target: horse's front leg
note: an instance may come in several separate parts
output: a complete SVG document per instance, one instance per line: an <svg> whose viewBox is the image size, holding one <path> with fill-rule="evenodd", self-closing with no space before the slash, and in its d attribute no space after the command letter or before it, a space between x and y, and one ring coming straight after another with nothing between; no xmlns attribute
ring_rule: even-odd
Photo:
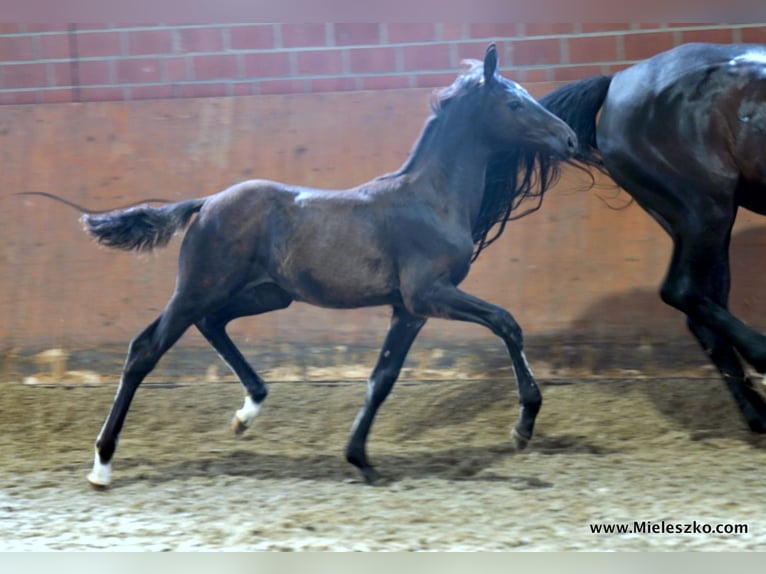
<svg viewBox="0 0 766 574"><path fill-rule="evenodd" d="M410 348L426 319L413 316L403 308L395 307L387 335L376 365L369 379L366 399L353 424L351 436L346 448L346 460L357 467L368 484L374 483L380 477L368 460L366 449L366 443L372 423L378 409L388 396L396 381Z"/></svg>
<svg viewBox="0 0 766 574"><path fill-rule="evenodd" d="M523 449L532 437L536 418L542 403L542 396L524 354L522 330L511 314L506 310L463 292L453 285L445 282L436 284L412 294L408 301L410 311L418 315L444 318L475 323L485 326L504 341L510 356L517 381L520 406L520 418L511 432L518 449Z"/></svg>

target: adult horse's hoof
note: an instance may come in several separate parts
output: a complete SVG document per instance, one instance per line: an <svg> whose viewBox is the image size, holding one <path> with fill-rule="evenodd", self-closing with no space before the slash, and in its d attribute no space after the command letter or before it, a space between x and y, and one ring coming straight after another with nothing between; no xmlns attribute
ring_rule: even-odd
<svg viewBox="0 0 766 574"><path fill-rule="evenodd" d="M518 430L514 427L512 430L512 437L515 447L517 451L523 451L528 445L530 438L525 437L520 434Z"/></svg>
<svg viewBox="0 0 766 574"><path fill-rule="evenodd" d="M381 478L378 472L377 472L373 467L369 466L365 468L358 468L366 484L371 486L380 485L382 484Z"/></svg>

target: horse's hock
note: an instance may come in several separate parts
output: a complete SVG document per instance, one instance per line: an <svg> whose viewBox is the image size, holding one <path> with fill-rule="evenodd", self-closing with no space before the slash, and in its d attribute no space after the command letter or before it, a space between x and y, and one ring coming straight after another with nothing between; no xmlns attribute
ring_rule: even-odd
<svg viewBox="0 0 766 574"><path fill-rule="evenodd" d="M60 191L70 199L97 209L129 203L146 196L175 200L210 194L244 178L265 178L315 187L348 188L402 164L427 114L430 89L370 92L5 107L0 120L0 139L5 144L0 166L7 190ZM629 200L603 179L593 191L576 191L589 182L568 171L559 185L547 195L540 211L510 224L501 239L481 255L463 286L470 292L510 310L524 329L528 357L538 376L648 374L687 367L690 373L707 373L706 359L686 333L683 316L662 304L657 293L670 252L670 241L636 204L615 212ZM5 197L0 214L4 274L0 274L0 345L3 381L52 372L52 366L35 363L32 357L47 349L63 349L68 355L65 371L94 371L107 381L118 375L127 343L159 312L174 287L178 240L167 250L138 257L98 248L84 236L75 212L42 198ZM295 304L288 310L234 322L229 332L269 380L364 380L374 363L389 318L387 308L335 311ZM431 320L416 343L401 379L488 378L510 374L501 342L479 327ZM756 265L766 237L757 217L742 212L733 237L733 309L755 328L766 328L766 311ZM162 360L156 376L202 380L218 360L196 331L188 331L179 347ZM551 89L552 85L528 85L538 97ZM222 364L218 377L230 376Z"/></svg>

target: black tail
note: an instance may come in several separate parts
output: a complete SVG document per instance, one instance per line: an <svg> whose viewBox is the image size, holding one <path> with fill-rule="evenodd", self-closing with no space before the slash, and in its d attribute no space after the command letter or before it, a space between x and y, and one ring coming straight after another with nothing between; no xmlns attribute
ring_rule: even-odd
<svg viewBox="0 0 766 574"><path fill-rule="evenodd" d="M101 244L108 247L126 250L147 251L167 245L174 234L188 225L193 215L201 209L206 200L201 198L155 207L144 205L102 214L84 214L82 218L86 231Z"/></svg>
<svg viewBox="0 0 766 574"><path fill-rule="evenodd" d="M540 98L539 102L548 110L562 119L571 127L578 137L578 151L573 160L582 164L605 171L596 140L596 117L606 98L609 87L612 80L612 76L596 76L567 84Z"/></svg>

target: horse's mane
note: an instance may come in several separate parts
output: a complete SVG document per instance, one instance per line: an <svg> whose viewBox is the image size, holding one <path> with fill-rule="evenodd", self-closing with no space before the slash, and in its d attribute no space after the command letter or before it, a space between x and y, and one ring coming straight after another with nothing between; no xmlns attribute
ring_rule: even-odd
<svg viewBox="0 0 766 574"><path fill-rule="evenodd" d="M453 101L460 98L479 86L482 80L482 62L468 59L462 62L468 69L460 74L455 81L449 86L435 90L431 95L430 104L432 115L427 119L423 129L406 161L397 171L379 176L377 180L391 179L408 173L426 151L430 149L430 144L436 134L440 119L444 117L448 104Z"/></svg>
<svg viewBox="0 0 766 574"><path fill-rule="evenodd" d="M498 239L504 231L507 222L523 217L539 209L541 205L544 192L552 186L560 175L558 165L539 153L530 152L517 148L510 148L495 153L489 160L484 179L484 188L479 213L473 225L472 236L474 247L472 261L475 261L483 250ZM467 60L468 70L451 85L435 93L430 105L436 116L448 107L450 103L469 94L480 86L483 80L482 61ZM520 212L516 211L524 201L531 198L537 200L528 208Z"/></svg>
<svg viewBox="0 0 766 574"><path fill-rule="evenodd" d="M560 173L558 162L550 159L546 155L514 148L495 152L488 163L485 175L482 201L477 219L473 224L472 235L474 245L473 262L483 250L499 238L508 222L525 216L540 208L544 193L558 180ZM432 113L427 122L409 157L399 170L382 176L377 179L389 179L407 173L429 147L430 142L438 132L439 121L454 108L453 104L479 88L483 82L483 62L476 60L464 60L467 70L450 85L433 92L430 103ZM522 211L517 211L521 204L529 198L537 200L530 207Z"/></svg>

